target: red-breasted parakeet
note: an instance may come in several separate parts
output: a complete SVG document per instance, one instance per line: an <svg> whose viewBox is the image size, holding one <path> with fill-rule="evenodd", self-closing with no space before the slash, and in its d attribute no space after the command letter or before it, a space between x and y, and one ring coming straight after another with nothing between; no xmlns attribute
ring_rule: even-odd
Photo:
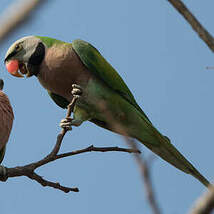
<svg viewBox="0 0 214 214"><path fill-rule="evenodd" d="M46 37L34 36L29 36L17 40L8 50L5 57L5 62L8 72L17 77L27 77L36 76L41 84L48 92L50 96L59 107L66 108L72 99L71 91L74 86L76 91L82 89L82 94L75 106L74 111L74 115L72 119L65 119L61 121L61 127L79 126L84 121L90 121L102 127L121 134L125 131L127 135L138 140L162 158L184 172L192 175L207 187L209 183L183 155L173 146L168 138L160 133L154 126L139 106L131 92L123 80L116 71L92 45L82 40L75 40L71 43L67 43L62 41ZM112 124L112 120L114 124L118 124L122 129L115 128L116 126Z"/></svg>

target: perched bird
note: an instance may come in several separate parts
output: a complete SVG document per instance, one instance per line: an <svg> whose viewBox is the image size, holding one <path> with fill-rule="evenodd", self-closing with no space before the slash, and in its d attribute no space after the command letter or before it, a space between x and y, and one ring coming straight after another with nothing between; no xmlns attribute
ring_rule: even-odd
<svg viewBox="0 0 214 214"><path fill-rule="evenodd" d="M51 38L38 36L29 36L17 40L8 50L5 57L5 61L6 67L9 73L17 77L22 77L26 74L26 77L36 76L41 84L48 92L50 96L59 107L66 108L71 101L74 94L82 93L75 105L73 119L66 118L61 121L61 127L69 128L72 126L78 126L84 121L90 121L102 127L121 134L134 138L138 140L162 158L184 172L192 175L207 187L209 184L208 180L200 174L194 166L171 144L170 140L156 129L137 103L130 90L116 71L92 45L82 40L75 40L71 43L67 43L62 41ZM70 93L73 88L73 95Z"/></svg>
<svg viewBox="0 0 214 214"><path fill-rule="evenodd" d="M2 79L0 79L0 163L1 163L4 157L6 148L6 145L8 141L10 134L12 128L13 122L14 117L12 107L8 98L4 93L2 90L4 85L4 83Z"/></svg>

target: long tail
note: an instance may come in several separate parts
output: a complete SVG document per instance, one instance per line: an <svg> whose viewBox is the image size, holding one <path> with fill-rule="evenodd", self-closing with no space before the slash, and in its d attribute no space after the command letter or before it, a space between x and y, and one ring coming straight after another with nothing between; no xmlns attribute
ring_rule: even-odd
<svg viewBox="0 0 214 214"><path fill-rule="evenodd" d="M137 140L139 140L150 149L155 153L160 156L160 157L174 166L179 169L188 174L190 174L200 181L203 184L207 187L211 184L210 183L194 166L177 150L171 143L168 137L162 136L159 132L158 134L159 142L161 142L157 145L151 144L150 143L146 143L140 139Z"/></svg>

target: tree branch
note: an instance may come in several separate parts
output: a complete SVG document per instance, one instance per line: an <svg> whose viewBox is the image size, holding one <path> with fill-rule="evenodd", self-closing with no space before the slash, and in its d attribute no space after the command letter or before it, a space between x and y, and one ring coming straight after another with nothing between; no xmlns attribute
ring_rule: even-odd
<svg viewBox="0 0 214 214"><path fill-rule="evenodd" d="M214 52L214 39L210 33L209 33L189 10L181 0L168 0L172 5L186 20L191 26L196 33L198 34L201 39L205 42L212 52Z"/></svg>
<svg viewBox="0 0 214 214"><path fill-rule="evenodd" d="M43 186L48 186L62 191L66 193L73 191L73 192L77 192L80 190L76 187L73 188L62 186L57 182L53 182L46 180L35 172L36 169L51 162L65 157L72 156L80 154L94 151L99 152L106 152L115 151L131 153L140 153L140 151L136 149L130 149L115 147L95 147L92 145L86 148L66 153L58 154L59 151L64 137L66 133L68 130L63 128L61 132L57 137L57 140L55 145L51 152L45 157L42 159L38 161L24 166L20 166L12 168L7 168L3 166L0 165L0 181L6 182L8 178L13 177L25 176L40 183ZM71 113L76 102L78 98L74 96L71 103L68 106L66 117L70 117Z"/></svg>
<svg viewBox="0 0 214 214"><path fill-rule="evenodd" d="M105 152L114 151L130 153L136 153L140 154L141 152L137 149L129 149L117 147L95 147L92 145L84 149L74 151L66 153L63 153L56 156L56 159L58 159L66 157L75 155L83 153L92 152L92 151L101 152Z"/></svg>
<svg viewBox="0 0 214 214"><path fill-rule="evenodd" d="M0 41L5 38L8 34L9 33L21 24L30 13L40 4L45 2L45 0L30 0L32 1L26 0L19 0L14 2L4 11L4 12L0 17L0 27L1 25L0 32Z"/></svg>
<svg viewBox="0 0 214 214"><path fill-rule="evenodd" d="M49 181L48 181L44 179L40 176L34 172L32 173L28 176L28 177L33 180L37 181L39 183L43 186L45 187L47 186L52 187L56 189L60 190L66 193L73 191L74 192L79 192L79 189L77 188L73 188L62 186L57 182L56 183Z"/></svg>
<svg viewBox="0 0 214 214"><path fill-rule="evenodd" d="M211 185L206 193L201 196L196 202L194 206L190 212L188 213L193 214L210 214L214 209L214 186L212 185Z"/></svg>

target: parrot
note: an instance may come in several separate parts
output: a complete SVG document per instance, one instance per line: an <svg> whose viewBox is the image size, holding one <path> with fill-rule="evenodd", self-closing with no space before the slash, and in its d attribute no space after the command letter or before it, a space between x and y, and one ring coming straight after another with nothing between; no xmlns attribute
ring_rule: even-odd
<svg viewBox="0 0 214 214"><path fill-rule="evenodd" d="M0 127L0 163L2 163L5 153L6 147L11 131L13 123L14 117L13 110L9 100L7 96L2 90L4 85L4 82L1 78L0 80L0 122L1 120Z"/></svg>
<svg viewBox="0 0 214 214"><path fill-rule="evenodd" d="M208 188L210 182L172 145L170 139L159 132L137 103L132 93L120 75L93 45L83 40L78 39L74 40L70 43L56 39L43 36L26 36L12 43L5 56L4 62L7 70L10 74L16 77L37 77L40 83L47 91L53 101L60 107L66 109L74 96L78 96L78 100L75 104L73 111L73 118L66 118L61 120L60 125L63 128L71 129L72 126L79 126L85 121L89 121L101 127L111 131L139 141L153 152L172 165L182 171L193 176Z"/></svg>

